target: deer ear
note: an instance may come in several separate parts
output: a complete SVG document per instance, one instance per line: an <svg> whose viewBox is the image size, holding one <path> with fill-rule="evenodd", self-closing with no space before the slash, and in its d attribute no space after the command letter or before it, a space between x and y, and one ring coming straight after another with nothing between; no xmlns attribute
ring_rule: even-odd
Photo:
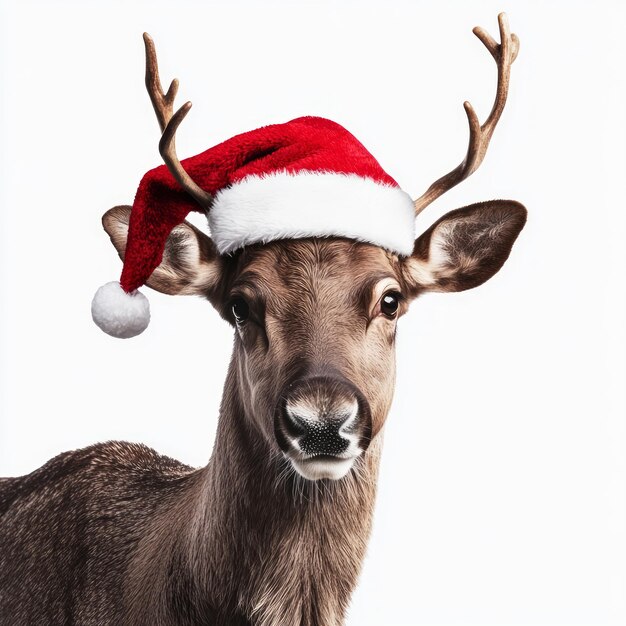
<svg viewBox="0 0 626 626"><path fill-rule="evenodd" d="M414 295L427 291L463 291L480 285L493 276L502 266L508 257L513 244L526 221L527 210L517 201L496 200L472 205L447 213L416 240L412 256L405 260L405 269L407 281Z"/></svg>
<svg viewBox="0 0 626 626"><path fill-rule="evenodd" d="M186 221L174 228L168 238L160 265L156 268L146 283L152 289L170 295L199 295L210 297L220 282L222 261L210 237ZM117 206L106 212L102 219L103 226L120 257L124 261L131 208L130 206Z"/></svg>

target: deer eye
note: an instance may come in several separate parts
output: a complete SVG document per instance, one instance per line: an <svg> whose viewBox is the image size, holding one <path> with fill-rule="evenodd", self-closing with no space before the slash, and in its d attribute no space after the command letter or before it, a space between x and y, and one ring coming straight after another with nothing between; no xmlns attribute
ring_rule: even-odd
<svg viewBox="0 0 626 626"><path fill-rule="evenodd" d="M397 292L389 292L384 294L380 302L380 307L383 314L389 318L394 318L397 314L401 297L401 295Z"/></svg>
<svg viewBox="0 0 626 626"><path fill-rule="evenodd" d="M245 300L241 297L237 297L232 300L231 306L231 310L237 324L241 324L247 320L249 316L249 307Z"/></svg>

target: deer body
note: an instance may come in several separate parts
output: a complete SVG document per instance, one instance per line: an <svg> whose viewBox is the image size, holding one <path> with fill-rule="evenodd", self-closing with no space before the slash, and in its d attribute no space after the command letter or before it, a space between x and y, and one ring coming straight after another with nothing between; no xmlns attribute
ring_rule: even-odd
<svg viewBox="0 0 626 626"><path fill-rule="evenodd" d="M365 551L373 509L378 453L371 452L361 469L361 480L350 480L313 488L308 484L294 485L277 477L274 459L247 434L240 402L236 402L236 368L231 364L214 452L208 466L197 471L140 445L112 442L60 455L30 475L0 483L0 604L4 618L15 624L143 624L147 625L236 624L292 625L341 624Z"/></svg>
<svg viewBox="0 0 626 626"><path fill-rule="evenodd" d="M292 237L258 238L223 255L212 239L176 214L141 231L142 205L114 207L103 216L103 226L125 264L121 279L131 286L121 295L119 284L105 295L138 304L133 291L143 283L166 294L198 295L208 300L235 330L234 350L223 395L214 450L208 466L195 470L140 445L112 442L60 455L27 477L0 479L0 619L10 624L294 626L341 626L363 560L372 520L383 427L390 408L394 389L396 324L412 300L426 292L460 291L481 285L501 268L526 220L526 211L518 202L501 200L475 204L447 213L413 242L413 231L402 251L360 236L296 234ZM500 45L481 29L474 31L497 61L498 87L493 110L482 127L469 103L470 146L462 164L433 184L415 203L408 197L408 222L433 200L471 174L481 162L506 100L510 67L517 54L518 42L500 15ZM213 195L198 185L175 156L174 136L190 105L172 112L177 82L162 94L153 42L146 36L148 89L163 133L159 148L170 172L151 181L173 199L182 190L210 212ZM349 137L348 157L374 158L334 121L301 117L292 124ZM118 328L105 306L96 322L116 337L127 337L141 327ZM304 171L307 184L317 177L343 182L344 172ZM252 169L281 151L273 145L271 150L249 152ZM166 249L140 247L161 228ZM377 187L366 175L361 182L389 198L388 182ZM394 202L406 193L393 189Z"/></svg>

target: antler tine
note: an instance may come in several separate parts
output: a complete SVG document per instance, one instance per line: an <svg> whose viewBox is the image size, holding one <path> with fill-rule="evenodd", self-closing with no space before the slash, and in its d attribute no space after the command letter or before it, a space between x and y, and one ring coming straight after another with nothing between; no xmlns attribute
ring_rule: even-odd
<svg viewBox="0 0 626 626"><path fill-rule="evenodd" d="M146 53L146 67L145 84L156 114L162 132L164 131L167 124L172 117L174 100L177 93L179 84L178 79L174 79L171 83L167 93L163 93L159 73L155 45L153 40L148 33L144 33L143 36Z"/></svg>
<svg viewBox="0 0 626 626"><path fill-rule="evenodd" d="M480 166L486 154L490 140L504 108L507 99L511 65L517 56L519 49L519 40L515 34L510 33L508 21L505 13L500 13L498 17L500 40L500 45L481 27L474 28L473 32L489 51L497 64L498 79L495 99L490 114L482 126L470 102L464 102L464 108L468 117L469 131L469 138L467 154L463 162L453 170L436 181L429 187L427 191L414 202L416 215L440 196L469 176Z"/></svg>
<svg viewBox="0 0 626 626"><path fill-rule="evenodd" d="M175 146L175 134L180 124L187 114L191 107L191 102L184 103L173 115L173 106L179 83L176 78L172 81L167 92L163 92L159 76L157 56L154 42L147 32L143 34L146 53L146 72L145 83L162 132L162 136L159 143L159 151L164 161L171 173L182 188L194 198L199 205L208 210L213 200L213 196L198 186L184 169L177 156Z"/></svg>

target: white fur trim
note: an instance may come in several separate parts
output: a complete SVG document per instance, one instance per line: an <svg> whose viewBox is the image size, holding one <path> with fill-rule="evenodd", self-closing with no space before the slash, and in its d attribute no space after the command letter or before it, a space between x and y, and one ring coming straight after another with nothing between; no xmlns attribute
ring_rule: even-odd
<svg viewBox="0 0 626 626"><path fill-rule="evenodd" d="M101 328L105 333L117 338L130 338L142 333L148 326L150 319L149 302L145 295L138 291L127 294L116 280L105 284L98 289L92 301L91 307L92 317L97 326Z"/></svg>
<svg viewBox="0 0 626 626"><path fill-rule="evenodd" d="M414 204L410 197L398 187L383 184L355 174L304 171L296 174L281 172L265 176L249 176L218 193L209 213L209 224L212 238L220 253L231 252L248 244L283 239L313 237L345 237L375 244L403 256L408 256L412 253L415 235L415 221Z"/></svg>

